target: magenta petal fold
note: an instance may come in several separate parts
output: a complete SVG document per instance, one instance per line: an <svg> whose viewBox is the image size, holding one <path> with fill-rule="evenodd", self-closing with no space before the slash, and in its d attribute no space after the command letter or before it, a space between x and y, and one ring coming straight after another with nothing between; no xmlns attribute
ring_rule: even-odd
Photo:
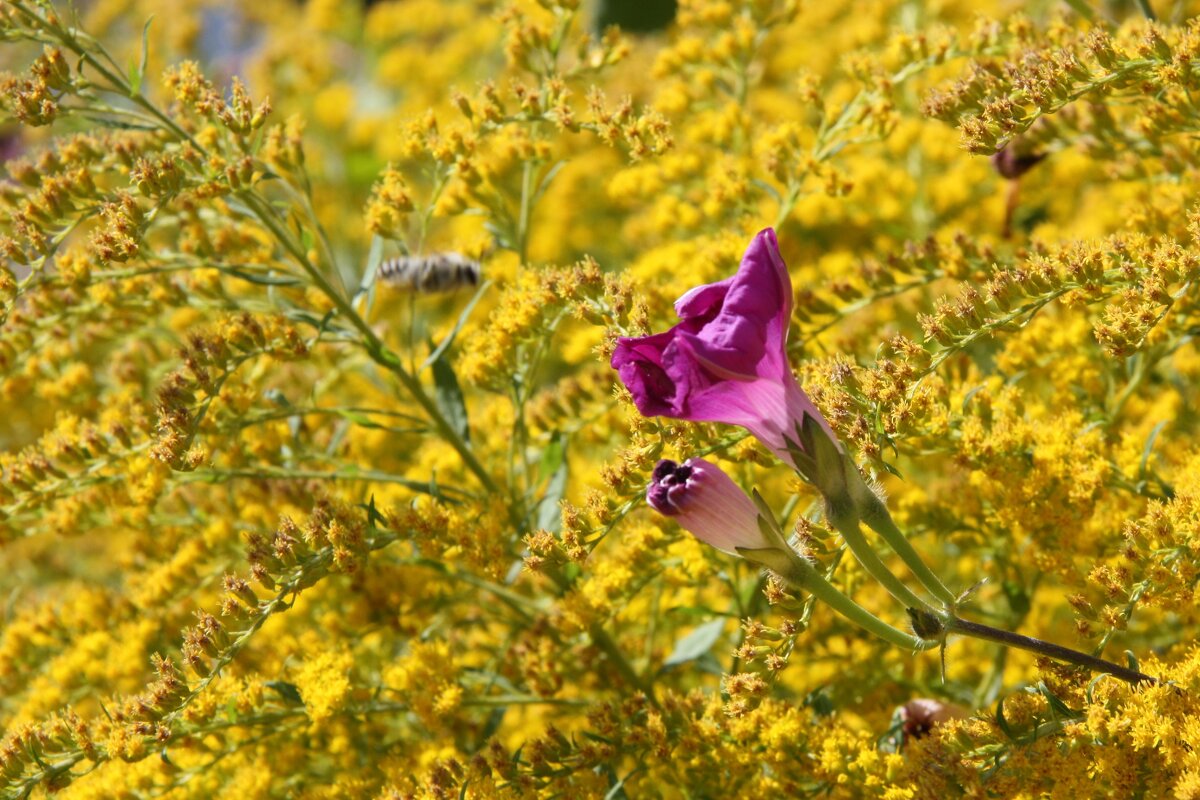
<svg viewBox="0 0 1200 800"><path fill-rule="evenodd" d="M736 274L722 281L693 288L674 304L681 321L668 331L640 338L620 338L610 364L616 369L642 415L737 425L746 428L786 463L792 463L786 438L798 446L796 428L806 415L815 418L836 442L827 422L794 379L786 358L788 323L792 309L791 281L772 228L761 230L747 249Z"/></svg>

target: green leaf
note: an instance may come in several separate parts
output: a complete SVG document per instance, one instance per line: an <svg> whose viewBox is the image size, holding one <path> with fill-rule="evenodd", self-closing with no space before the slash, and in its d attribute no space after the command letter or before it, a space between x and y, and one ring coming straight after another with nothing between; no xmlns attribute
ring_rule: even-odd
<svg viewBox="0 0 1200 800"><path fill-rule="evenodd" d="M218 268L222 272L253 284L268 286L301 286L303 282L296 278L288 276L282 277L275 277L270 275L258 274L227 266Z"/></svg>
<svg viewBox="0 0 1200 800"><path fill-rule="evenodd" d="M1029 596L1024 587L1011 580L1007 580L1002 583L1001 587L1006 597L1009 606L1015 616L1022 619L1030 610L1031 606L1031 601Z"/></svg>
<svg viewBox="0 0 1200 800"><path fill-rule="evenodd" d="M491 282L485 280L479 287L459 316L453 328L430 354L422 365L423 369L435 363L449 349L458 333L465 324L470 314L487 289L491 286Z"/></svg>
<svg viewBox="0 0 1200 800"><path fill-rule="evenodd" d="M452 367L444 358L439 358L431 364L435 385L435 400L440 410L450 425L466 442L470 442L468 417L462 392Z"/></svg>
<svg viewBox="0 0 1200 800"><path fill-rule="evenodd" d="M610 788L604 797L604 800L628 800L628 796L623 787L628 778L640 771L640 769L635 769L623 778L618 779L616 774L611 766L606 765L605 770L610 783Z"/></svg>
<svg viewBox="0 0 1200 800"><path fill-rule="evenodd" d="M697 659L709 652L723 633L727 621L723 618L718 618L699 626L677 641L672 652L663 663L663 668L671 667L686 663Z"/></svg>
<svg viewBox="0 0 1200 800"><path fill-rule="evenodd" d="M1149 435L1143 448L1141 459L1138 472L1139 477L1144 477L1147 471L1147 467L1157 438L1167 423L1166 419L1156 424Z"/></svg>
<svg viewBox="0 0 1200 800"><path fill-rule="evenodd" d="M1081 717L1081 712L1072 709L1068 706L1055 694L1050 689L1042 680L1037 685L1037 690L1046 700L1052 713L1056 718L1065 719L1075 719Z"/></svg>
<svg viewBox="0 0 1200 800"><path fill-rule="evenodd" d="M750 181L753 186L767 194L778 204L783 204L784 198L776 188L766 181L757 178Z"/></svg>
<svg viewBox="0 0 1200 800"><path fill-rule="evenodd" d="M888 473L902 480L903 480L903 475L895 466L885 461L879 461L880 466Z"/></svg>
<svg viewBox="0 0 1200 800"><path fill-rule="evenodd" d="M966 393L963 399L961 407L961 413L966 414L971 401L977 393L986 388L986 384L981 384L976 386Z"/></svg>
<svg viewBox="0 0 1200 800"><path fill-rule="evenodd" d="M998 726L1007 738L1011 741L1016 741L1016 736L1006 718L1003 709L1004 699L1002 696L997 703L997 708L995 716L995 720Z"/></svg>
<svg viewBox="0 0 1200 800"><path fill-rule="evenodd" d="M666 614L673 618L681 618L691 620L708 620L715 616L736 617L735 613L724 612L715 610L707 606L677 606L666 610Z"/></svg>
<svg viewBox="0 0 1200 800"><path fill-rule="evenodd" d="M491 738L499 729L508 710L508 706L498 706L490 712L480 733L480 740L485 741Z"/></svg>
<svg viewBox="0 0 1200 800"><path fill-rule="evenodd" d="M352 410L344 409L339 409L336 414L360 427L372 429L380 429L386 427L381 424L374 421L364 414Z"/></svg>
<svg viewBox="0 0 1200 800"><path fill-rule="evenodd" d="M141 88L148 62L148 32L154 17L153 13L147 19L144 25L142 33L140 63L136 66L130 65L129 73L129 78L131 86L131 96L140 94Z"/></svg>
<svg viewBox="0 0 1200 800"><path fill-rule="evenodd" d="M820 717L830 716L836 710L836 706L831 696L831 691L829 686L821 686L807 694L803 701L803 705L813 710L816 715Z"/></svg>
<svg viewBox="0 0 1200 800"><path fill-rule="evenodd" d="M383 251L384 241L381 236L377 235L373 237L367 261L356 297L366 294L366 310L369 314L374 304L376 292L376 285L375 281L378 269L383 260Z"/></svg>
<svg viewBox="0 0 1200 800"><path fill-rule="evenodd" d="M536 522L536 527L554 533L561 531L561 511L559 505L565 493L568 475L568 464L565 456L566 450L565 440L558 431L552 435L549 445L543 453L539 471L543 479L548 481L545 491L539 503Z"/></svg>
<svg viewBox="0 0 1200 800"><path fill-rule="evenodd" d="M352 408L334 408L329 411L359 427L396 433L420 433L428 430L428 426L420 419L400 412L387 412L386 416L392 418L399 418L414 423L409 426L400 426L385 424L368 416L366 412ZM372 413L385 413L381 411Z"/></svg>
<svg viewBox="0 0 1200 800"><path fill-rule="evenodd" d="M535 206L539 202L551 183L564 166L568 163L566 160L560 160L550 167L542 177L531 201L531 206Z"/></svg>
<svg viewBox="0 0 1200 800"><path fill-rule="evenodd" d="M1085 0L1064 0L1068 6L1082 17L1089 22L1095 22L1095 13Z"/></svg>
<svg viewBox="0 0 1200 800"><path fill-rule="evenodd" d="M319 318L313 314L303 309L291 309L286 312L285 316L290 320L298 321L311 326L319 332L323 332L330 328L329 324L336 312L332 309L323 316ZM335 331L340 329L333 328Z"/></svg>
<svg viewBox="0 0 1200 800"><path fill-rule="evenodd" d="M361 506L366 512L369 525L377 527L387 527L387 520L378 512L375 501L375 495L372 493L367 504Z"/></svg>
<svg viewBox="0 0 1200 800"><path fill-rule="evenodd" d="M286 396L278 388L271 388L264 391L263 395L265 399L277 406L286 409L292 407Z"/></svg>
<svg viewBox="0 0 1200 800"><path fill-rule="evenodd" d="M543 452L539 464L539 478L545 481L560 470L565 461L565 441L560 432L556 431L551 436L549 444Z"/></svg>

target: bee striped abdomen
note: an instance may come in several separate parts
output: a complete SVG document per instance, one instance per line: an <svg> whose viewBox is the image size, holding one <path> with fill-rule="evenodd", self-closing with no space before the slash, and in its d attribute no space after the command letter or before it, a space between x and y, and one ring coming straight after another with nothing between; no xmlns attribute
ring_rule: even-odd
<svg viewBox="0 0 1200 800"><path fill-rule="evenodd" d="M475 286L479 280L481 269L480 263L458 253L447 252L422 255L401 256L381 263L378 269L379 280L386 284L397 288L424 293L436 293L456 290L464 286Z"/></svg>

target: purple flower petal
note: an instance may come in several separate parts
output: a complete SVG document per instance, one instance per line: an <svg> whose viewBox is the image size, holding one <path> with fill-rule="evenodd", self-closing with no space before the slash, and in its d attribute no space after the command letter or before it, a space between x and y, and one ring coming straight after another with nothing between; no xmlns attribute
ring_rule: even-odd
<svg viewBox="0 0 1200 800"><path fill-rule="evenodd" d="M787 327L792 307L791 282L772 229L765 229L754 238L742 259L738 272L729 278L689 290L674 306L682 321L666 332L640 338L620 338L611 360L641 413L695 421L719 422L743 426L760 438L768 448L788 461L787 439L794 439L796 426L808 414L830 428L792 377L786 354Z"/></svg>
<svg viewBox="0 0 1200 800"><path fill-rule="evenodd" d="M720 311L730 287L736 277L731 277L712 284L701 285L690 290L677 300L674 306L677 315L683 320L701 318L707 321Z"/></svg>
<svg viewBox="0 0 1200 800"><path fill-rule="evenodd" d="M674 340L674 331L669 331L641 338L620 338L611 360L611 366L617 370L622 381L630 391L639 410L645 416L675 416L676 409L673 401L676 393L675 384L671 377L663 367L663 351Z"/></svg>

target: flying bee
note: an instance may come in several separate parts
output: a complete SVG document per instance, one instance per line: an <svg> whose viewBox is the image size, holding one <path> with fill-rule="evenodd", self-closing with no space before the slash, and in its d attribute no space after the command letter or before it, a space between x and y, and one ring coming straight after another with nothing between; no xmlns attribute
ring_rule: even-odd
<svg viewBox="0 0 1200 800"><path fill-rule="evenodd" d="M423 293L437 293L457 290L465 286L476 286L480 280L481 264L457 252L445 252L425 255L408 255L390 259L381 263L378 269L379 279L387 285L406 290Z"/></svg>

